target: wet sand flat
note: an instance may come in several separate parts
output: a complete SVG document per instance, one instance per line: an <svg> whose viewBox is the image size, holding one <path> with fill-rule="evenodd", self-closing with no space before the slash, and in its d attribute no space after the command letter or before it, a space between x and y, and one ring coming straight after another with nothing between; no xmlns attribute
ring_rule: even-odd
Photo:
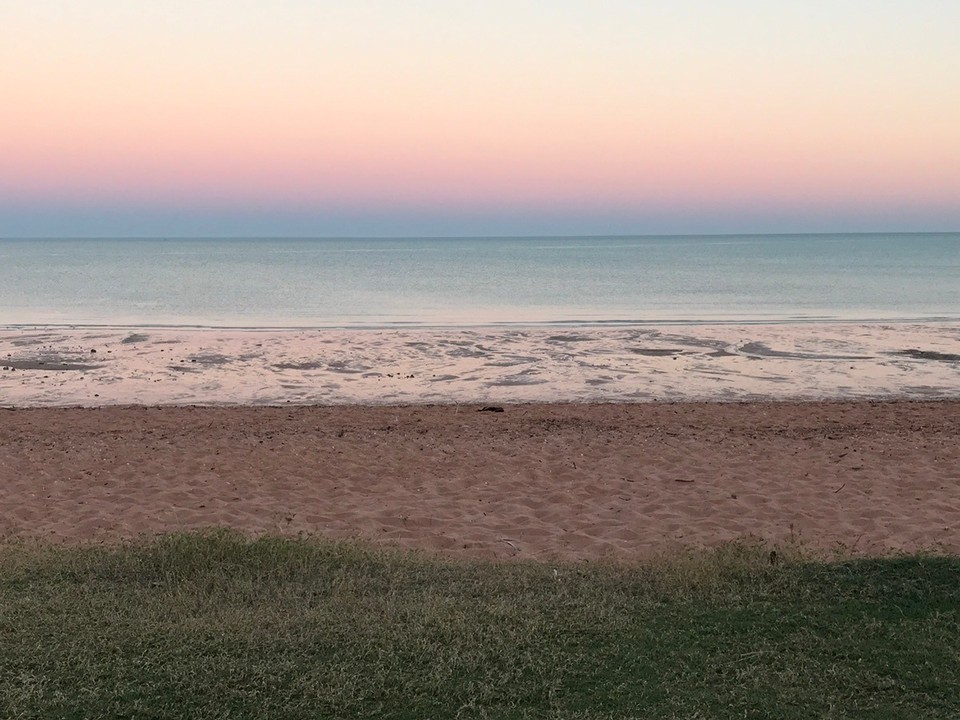
<svg viewBox="0 0 960 720"><path fill-rule="evenodd" d="M0 331L0 406L243 404L266 405L539 402L600 402L798 400L889 397L923 399L960 397L960 323L888 324L796 323L775 325L661 325L642 327L510 327L458 329L262 330L78 328L10 328Z"/></svg>

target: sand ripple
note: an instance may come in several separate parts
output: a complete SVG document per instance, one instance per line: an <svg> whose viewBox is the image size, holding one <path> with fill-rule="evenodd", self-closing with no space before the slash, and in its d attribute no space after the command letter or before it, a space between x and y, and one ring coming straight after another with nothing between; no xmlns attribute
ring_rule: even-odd
<svg viewBox="0 0 960 720"><path fill-rule="evenodd" d="M937 547L960 553L960 402L860 402L832 403L508 405L503 413L477 412L477 406L250 408L128 408L15 410L0 412L0 535L72 541L110 541L144 534L227 525L248 532L354 537L450 553L488 557L585 558L641 556L675 544L707 545L750 535L780 543L798 539L823 552L842 547L862 554Z"/></svg>

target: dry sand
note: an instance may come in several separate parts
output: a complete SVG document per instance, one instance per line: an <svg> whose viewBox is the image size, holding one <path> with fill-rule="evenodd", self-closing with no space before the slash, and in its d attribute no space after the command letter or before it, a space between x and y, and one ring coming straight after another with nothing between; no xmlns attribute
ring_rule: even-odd
<svg viewBox="0 0 960 720"><path fill-rule="evenodd" d="M816 550L879 554L931 548L960 553L960 400L930 402L736 403L506 405L503 413L479 412L476 406L101 408L20 409L0 411L0 536L48 538L57 541L109 541L160 532L226 526L249 532L354 537L459 555L536 558L636 558L679 544L708 545L751 535L778 544L798 539Z"/></svg>

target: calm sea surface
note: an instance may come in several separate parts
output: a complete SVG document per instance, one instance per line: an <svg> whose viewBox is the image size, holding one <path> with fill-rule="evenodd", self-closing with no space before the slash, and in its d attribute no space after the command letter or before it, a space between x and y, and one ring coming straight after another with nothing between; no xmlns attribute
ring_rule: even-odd
<svg viewBox="0 0 960 720"><path fill-rule="evenodd" d="M960 319L960 233L949 234L425 239L0 239L0 325L182 325L252 327L385 326L401 324L464 325L505 323L704 322L839 320L913 320Z"/></svg>

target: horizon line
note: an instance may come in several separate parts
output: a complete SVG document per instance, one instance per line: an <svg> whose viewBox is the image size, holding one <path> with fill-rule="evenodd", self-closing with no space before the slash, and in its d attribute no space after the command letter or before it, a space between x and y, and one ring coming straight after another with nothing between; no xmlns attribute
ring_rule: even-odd
<svg viewBox="0 0 960 720"><path fill-rule="evenodd" d="M46 235L0 235L0 240L177 240L185 239L204 240L403 240L426 239L545 239L628 238L682 238L705 237L804 237L815 236L916 235L947 235L960 234L960 229L949 230L891 231L877 230L871 231L755 232L635 233L516 234L512 233L468 234L401 234L395 235L379 234L333 235L291 234L263 235L154 234L134 235L130 234Z"/></svg>

